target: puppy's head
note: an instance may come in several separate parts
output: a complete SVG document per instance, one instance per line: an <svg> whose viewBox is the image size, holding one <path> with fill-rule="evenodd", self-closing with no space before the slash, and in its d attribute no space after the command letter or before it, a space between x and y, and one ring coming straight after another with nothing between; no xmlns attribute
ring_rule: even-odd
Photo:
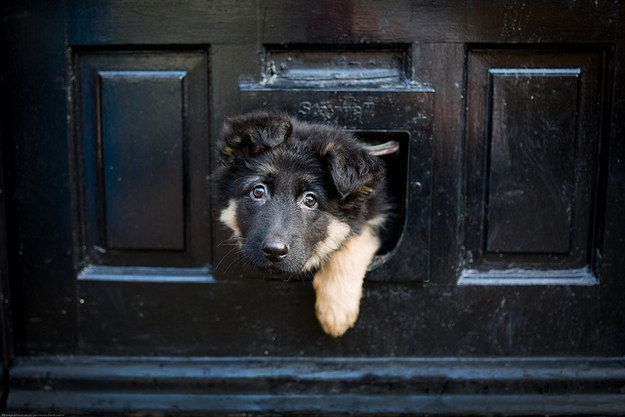
<svg viewBox="0 0 625 417"><path fill-rule="evenodd" d="M378 187L384 174L381 162L366 151L351 135L326 126L302 124L287 116L274 113L253 113L228 119L224 125L221 137L221 167L218 179L220 192L226 206L221 212L220 220L231 229L240 246L244 258L258 268L275 271L294 273L315 269L353 233L358 231L369 214L368 200Z"/></svg>

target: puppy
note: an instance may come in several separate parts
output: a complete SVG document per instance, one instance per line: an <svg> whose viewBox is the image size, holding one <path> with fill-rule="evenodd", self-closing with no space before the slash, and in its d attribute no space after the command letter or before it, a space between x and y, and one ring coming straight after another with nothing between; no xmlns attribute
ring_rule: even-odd
<svg viewBox="0 0 625 417"><path fill-rule="evenodd" d="M217 190L225 204L220 214L220 221L231 230L244 258L257 268L287 274L314 273L313 284L316 294L316 315L324 331L334 337L342 336L357 320L365 273L380 245L380 232L386 218L387 200L385 189L385 171L382 161L348 133L326 125L305 123L284 114L264 112L256 112L226 119L220 136L220 166L216 173Z"/></svg>

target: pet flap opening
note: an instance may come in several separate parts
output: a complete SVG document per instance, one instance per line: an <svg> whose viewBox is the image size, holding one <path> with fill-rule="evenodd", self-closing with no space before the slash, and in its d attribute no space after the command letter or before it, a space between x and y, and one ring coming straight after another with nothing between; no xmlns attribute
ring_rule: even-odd
<svg viewBox="0 0 625 417"><path fill-rule="evenodd" d="M374 268L381 264L392 255L393 251L400 239L404 228L406 218L409 144L410 134L405 131L394 131L382 130L378 131L368 130L360 130L352 132L357 138L367 145L371 153L381 158L385 165L387 173L387 188L390 206L389 217L382 232L382 244L377 256L370 269Z"/></svg>

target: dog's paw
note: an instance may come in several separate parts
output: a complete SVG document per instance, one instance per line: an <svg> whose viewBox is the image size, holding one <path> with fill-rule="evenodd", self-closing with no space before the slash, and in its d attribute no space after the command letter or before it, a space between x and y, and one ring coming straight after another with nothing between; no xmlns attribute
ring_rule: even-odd
<svg viewBox="0 0 625 417"><path fill-rule="evenodd" d="M315 307L316 315L324 331L328 334L334 337L338 337L342 335L355 324L359 314L359 307L360 297L356 298L355 302L344 302L347 300L341 300L321 297L317 299Z"/></svg>

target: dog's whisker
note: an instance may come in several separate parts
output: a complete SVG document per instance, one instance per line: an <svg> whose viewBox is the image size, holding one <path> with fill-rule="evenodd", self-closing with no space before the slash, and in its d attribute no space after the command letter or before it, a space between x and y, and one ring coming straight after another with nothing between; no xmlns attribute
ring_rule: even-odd
<svg viewBox="0 0 625 417"><path fill-rule="evenodd" d="M229 239L227 239L219 243L216 247L219 247L223 245L235 244L236 241ZM230 243L231 242L233 243Z"/></svg>
<svg viewBox="0 0 625 417"><path fill-rule="evenodd" d="M315 279L314 278L314 275L312 271L306 271L305 273L305 277L306 277L311 280Z"/></svg>
<svg viewBox="0 0 625 417"><path fill-rule="evenodd" d="M236 246L228 250L228 252L222 256L220 260L214 269L216 273L219 269L219 268L224 261L233 251L237 249L237 247Z"/></svg>
<svg viewBox="0 0 625 417"><path fill-rule="evenodd" d="M237 262L239 262L240 264L241 260L240 257L235 257L230 263L223 273L225 275L226 275L229 269Z"/></svg>

